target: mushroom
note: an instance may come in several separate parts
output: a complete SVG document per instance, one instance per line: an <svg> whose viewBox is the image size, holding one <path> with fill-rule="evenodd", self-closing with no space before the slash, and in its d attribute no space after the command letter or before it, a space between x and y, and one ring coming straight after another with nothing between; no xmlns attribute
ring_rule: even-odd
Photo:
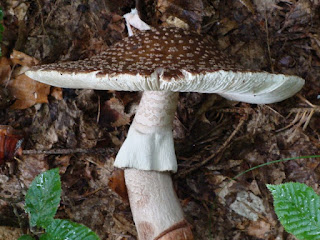
<svg viewBox="0 0 320 240"><path fill-rule="evenodd" d="M134 220L140 240L162 239L192 239L192 234L189 226L184 219L183 212L178 199L174 191L170 174L177 171L177 164L172 133L172 124L178 100L178 92L216 93L228 99L250 103L262 104L278 102L290 97L300 90L304 84L304 80L297 76L293 76L248 70L235 64L230 57L226 56L202 36L196 33L176 28L152 28L152 29L124 39L116 43L105 52L88 59L72 62L56 63L37 66L25 73L31 78L55 86L67 88L80 88L125 91L144 91L143 95L127 137L118 153L114 166L125 169L125 179Z"/></svg>

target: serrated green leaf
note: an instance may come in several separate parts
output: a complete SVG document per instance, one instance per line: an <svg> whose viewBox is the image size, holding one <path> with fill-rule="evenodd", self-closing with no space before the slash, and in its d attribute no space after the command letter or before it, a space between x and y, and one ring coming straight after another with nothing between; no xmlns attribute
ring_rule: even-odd
<svg viewBox="0 0 320 240"><path fill-rule="evenodd" d="M19 240L36 240L34 238L29 235L22 235L22 236L17 239Z"/></svg>
<svg viewBox="0 0 320 240"><path fill-rule="evenodd" d="M304 184L298 183L284 183L286 184L274 185L266 185L273 195L274 201L274 208L279 220L284 227L286 231L295 235L298 239L305 240L313 240L320 239L320 197L315 193L313 189Z"/></svg>
<svg viewBox="0 0 320 240"><path fill-rule="evenodd" d="M87 227L83 225L66 220L58 219L54 219L48 227L47 225L46 231L48 235L43 239L41 237L41 240L73 240L100 240L100 238L91 230Z"/></svg>
<svg viewBox="0 0 320 240"><path fill-rule="evenodd" d="M49 170L37 176L32 182L28 191L26 195L25 204L25 210L29 215L30 221L30 225L45 228L49 225L55 215L60 202L61 188L61 183L59 173L59 169L57 168L55 169Z"/></svg>

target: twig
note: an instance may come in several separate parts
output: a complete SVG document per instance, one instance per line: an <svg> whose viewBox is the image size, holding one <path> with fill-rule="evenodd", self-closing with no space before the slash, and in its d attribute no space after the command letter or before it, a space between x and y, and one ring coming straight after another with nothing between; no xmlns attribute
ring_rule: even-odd
<svg viewBox="0 0 320 240"><path fill-rule="evenodd" d="M316 107L320 108L320 106L315 105L313 104L308 100L300 94L298 92L297 97L298 97L303 101L309 105L309 106L313 108L318 108Z"/></svg>
<svg viewBox="0 0 320 240"><path fill-rule="evenodd" d="M98 192L102 190L102 187L99 188L94 190L90 192L88 192L84 194L77 197L76 198L77 201L79 201L83 200L87 198L91 195L93 195Z"/></svg>
<svg viewBox="0 0 320 240"><path fill-rule="evenodd" d="M231 134L226 140L219 148L219 149L199 163L197 164L196 164L190 168L182 171L176 175L176 178L184 178L184 177L192 172L196 171L196 170L205 165L209 162L215 157L226 149L227 146L231 141L234 137L239 131L244 124L247 118L247 116L243 116L240 120L237 126Z"/></svg>
<svg viewBox="0 0 320 240"><path fill-rule="evenodd" d="M22 154L27 155L38 155L42 154L51 155L65 155L78 153L83 154L103 154L114 153L116 150L113 148L100 148L88 149L77 148L73 149L60 149L42 150L38 150L34 149L30 150L24 150L23 149Z"/></svg>
<svg viewBox="0 0 320 240"><path fill-rule="evenodd" d="M265 21L266 35L268 55L270 63L272 73L273 71L274 73L274 67L271 55L270 42L269 32L268 25L268 21L266 9L265 10Z"/></svg>
<svg viewBox="0 0 320 240"><path fill-rule="evenodd" d="M312 117L315 113L320 113L320 106L316 105L313 104L301 95L299 94L297 94L298 97L308 105L311 107L299 108L295 108L289 109L289 115L286 117L289 118L293 112L294 114L295 112L295 117L291 123L286 126L282 128L277 130L276 132L278 132L282 131L291 127L298 128L302 126L302 130L305 130L307 127Z"/></svg>
<svg viewBox="0 0 320 240"><path fill-rule="evenodd" d="M10 72L7 80L6 81L5 88L7 88L10 81L13 73L15 69L16 65L17 64L14 64Z"/></svg>
<svg viewBox="0 0 320 240"><path fill-rule="evenodd" d="M47 24L50 19L51 21L51 17L54 11L56 11L58 3L59 5L61 1L62 0L57 0L59 1L56 1L50 12L49 12L47 17L45 21L43 21L43 16L42 19L42 25L44 28L44 24ZM38 5L40 6L40 4L38 1Z"/></svg>
<svg viewBox="0 0 320 240"><path fill-rule="evenodd" d="M241 4L242 4L253 14L255 14L255 10L253 5L251 1L249 0L239 0Z"/></svg>
<svg viewBox="0 0 320 240"><path fill-rule="evenodd" d="M101 102L99 94L98 96L98 110L96 122L98 124L100 120L101 108Z"/></svg>

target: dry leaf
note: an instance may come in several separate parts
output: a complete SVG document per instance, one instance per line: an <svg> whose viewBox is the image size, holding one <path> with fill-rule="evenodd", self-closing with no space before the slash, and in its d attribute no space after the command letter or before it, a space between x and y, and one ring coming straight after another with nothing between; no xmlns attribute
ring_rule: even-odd
<svg viewBox="0 0 320 240"><path fill-rule="evenodd" d="M5 86L6 85L8 80L9 80L11 69L11 61L8 59L4 57L1 57L0 60L0 84Z"/></svg>
<svg viewBox="0 0 320 240"><path fill-rule="evenodd" d="M239 0L253 15L255 12L254 7L251 1L252 0Z"/></svg>
<svg viewBox="0 0 320 240"><path fill-rule="evenodd" d="M116 213L115 212L112 216L115 224L118 228L125 232L127 232L134 236L137 236L137 233L133 227L132 222L128 221L126 217L122 214ZM120 240L128 240L127 238L123 238Z"/></svg>
<svg viewBox="0 0 320 240"><path fill-rule="evenodd" d="M64 155L60 156L57 156L54 161L54 165L57 167L59 167L59 172L60 174L64 174L69 166L70 164L71 155Z"/></svg>
<svg viewBox="0 0 320 240"><path fill-rule="evenodd" d="M259 215L261 214L265 214L265 207L264 207L262 199L253 194L254 193L243 191L241 191L237 193L237 195L235 201L230 205L230 209L234 211L241 216L253 221L257 221L259 219Z"/></svg>
<svg viewBox="0 0 320 240"><path fill-rule="evenodd" d="M48 101L47 97L50 92L50 86L33 80L25 75L26 74L22 74L15 78L10 81L9 86L8 86L13 96L17 99L14 104L9 108L14 109L24 109L32 106L37 103L47 103Z"/></svg>
<svg viewBox="0 0 320 240"><path fill-rule="evenodd" d="M231 31L237 28L238 26L237 22L234 20L227 18L222 18L224 19L220 20L219 28L218 32L220 33L218 34L225 35Z"/></svg>
<svg viewBox="0 0 320 240"><path fill-rule="evenodd" d="M253 236L260 239L265 239L265 238L267 234L271 229L271 225L263 220L260 220L256 221L252 221L247 230L249 235Z"/></svg>
<svg viewBox="0 0 320 240"><path fill-rule="evenodd" d="M9 88L10 94L16 98L16 100L13 105L11 105L10 109L24 109L32 106L37 103L48 103L47 97L50 91L50 86L33 80L26 76L24 73L30 67L35 65L39 63L38 60L23 53L15 50L14 49L10 56L10 60L5 58L1 58L0 63L0 84ZM13 68L12 64L17 65L21 65L21 67L16 67L11 74Z"/></svg>
<svg viewBox="0 0 320 240"><path fill-rule="evenodd" d="M22 155L21 157L21 161L19 162L18 169L21 174L20 179L25 186L29 186L34 178L39 174L49 169L49 166L46 160L46 156L44 155Z"/></svg>
<svg viewBox="0 0 320 240"><path fill-rule="evenodd" d="M119 127L121 126L130 124L130 116L124 112L124 105L118 99L113 97L109 100L105 102L105 104L103 108L103 112L101 118L102 120L107 122L106 124L111 123L109 124L113 127Z"/></svg>
<svg viewBox="0 0 320 240"><path fill-rule="evenodd" d="M112 174L112 175L109 179L108 186L116 193L122 198L122 200L128 203L129 202L128 197L127 189L125 184L124 171L125 170L120 169L116 169Z"/></svg>
<svg viewBox="0 0 320 240"><path fill-rule="evenodd" d="M26 66L30 67L39 64L39 61L36 59L30 56L29 56L22 52L15 50L13 50L12 54L10 56L11 61L15 64L18 64L22 66Z"/></svg>
<svg viewBox="0 0 320 240"><path fill-rule="evenodd" d="M20 152L22 151L21 146L23 139L22 135L20 134L16 131L10 126L6 125L0 125L0 165L4 163L5 161L10 160Z"/></svg>
<svg viewBox="0 0 320 240"><path fill-rule="evenodd" d="M190 28L194 30L199 31L201 27L202 18L203 10L203 5L202 1L198 1L186 0L182 1L176 0L158 0L156 7L157 18L161 19L165 24L173 25L177 27L184 28Z"/></svg>
<svg viewBox="0 0 320 240"><path fill-rule="evenodd" d="M52 87L51 92L51 94L49 94L57 100L62 100L63 98L63 93L62 88L56 87Z"/></svg>

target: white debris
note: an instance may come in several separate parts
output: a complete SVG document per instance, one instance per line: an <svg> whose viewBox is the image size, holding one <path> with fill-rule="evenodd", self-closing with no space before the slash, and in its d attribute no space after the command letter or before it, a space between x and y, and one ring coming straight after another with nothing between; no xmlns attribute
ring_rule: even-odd
<svg viewBox="0 0 320 240"><path fill-rule="evenodd" d="M141 31L150 30L150 26L141 20L138 14L138 13L137 9L132 9L131 12L124 15L122 16L125 18L129 36L132 36L133 34L131 27L132 26L140 30Z"/></svg>
<svg viewBox="0 0 320 240"><path fill-rule="evenodd" d="M230 208L238 214L249 219L250 220L256 221L259 219L259 215L261 214L265 214L265 207L264 207L262 199L258 197L252 193L250 192L242 191L237 194L236 200L230 205Z"/></svg>

